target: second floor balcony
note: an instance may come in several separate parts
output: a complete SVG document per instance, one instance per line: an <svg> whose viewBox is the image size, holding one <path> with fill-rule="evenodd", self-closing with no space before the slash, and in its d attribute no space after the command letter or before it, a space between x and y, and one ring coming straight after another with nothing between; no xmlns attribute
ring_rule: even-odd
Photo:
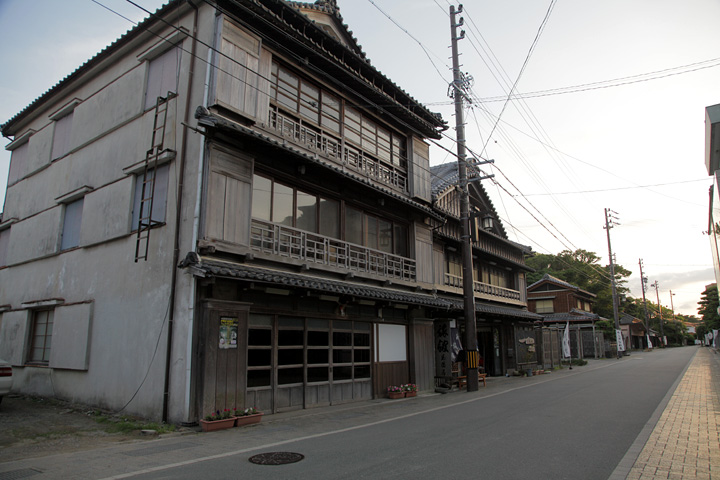
<svg viewBox="0 0 720 480"><path fill-rule="evenodd" d="M251 228L251 249L269 255L288 258L303 263L310 263L343 273L352 272L371 275L383 279L394 279L415 283L417 276L415 260L354 244L333 238L262 220L252 219Z"/></svg>
<svg viewBox="0 0 720 480"><path fill-rule="evenodd" d="M477 297L491 299L499 301L508 301L512 303L524 302L525 300L520 291L511 289L476 281L473 282L474 291ZM459 289L463 289L463 280L462 276L458 276L447 273L445 273L445 285Z"/></svg>

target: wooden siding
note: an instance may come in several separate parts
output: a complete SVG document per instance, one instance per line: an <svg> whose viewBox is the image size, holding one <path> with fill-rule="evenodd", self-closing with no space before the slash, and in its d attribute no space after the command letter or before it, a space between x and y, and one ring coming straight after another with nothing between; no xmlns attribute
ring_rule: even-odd
<svg viewBox="0 0 720 480"><path fill-rule="evenodd" d="M430 284L433 284L433 247L432 234L428 227L419 223L415 223L415 247L417 271L417 281Z"/></svg>
<svg viewBox="0 0 720 480"><path fill-rule="evenodd" d="M268 86L267 81L263 79L262 85L258 72L265 71L269 74L269 58L266 54L262 58L263 62L268 62L265 68L260 69L260 40L256 37L238 27L226 19L223 20L220 50L217 62L216 103L253 119L258 118L259 113L267 110L258 108L260 103L268 104L268 95L258 95L262 87L266 89L262 92L267 93Z"/></svg>
<svg viewBox="0 0 720 480"><path fill-rule="evenodd" d="M411 163L410 161L411 176L410 195L414 198L428 202L431 202L431 184L429 154L429 145L419 138L413 137L411 144L412 146Z"/></svg>
<svg viewBox="0 0 720 480"><path fill-rule="evenodd" d="M252 160L246 157L232 154L223 150L214 148L211 153L210 173L208 181L208 197L206 219L206 236L211 239L224 241L235 244L244 245L249 245L250 219L248 207L251 203L252 189Z"/></svg>
<svg viewBox="0 0 720 480"><path fill-rule="evenodd" d="M201 347L203 351L202 380L202 393L199 417L203 417L217 410L246 408L245 392L246 388L246 374L247 328L248 308L246 304L223 302L209 302L204 305L203 312L203 343ZM219 343L220 317L229 317L236 318L238 322L238 344L236 349L219 349Z"/></svg>
<svg viewBox="0 0 720 480"><path fill-rule="evenodd" d="M410 381L418 386L418 390L423 391L434 389L435 366L435 361L433 330L433 325L432 320L422 320L416 319L410 327L410 349L409 353L410 365Z"/></svg>
<svg viewBox="0 0 720 480"><path fill-rule="evenodd" d="M373 381L376 397L384 397L387 395L386 391L387 387L393 385L398 386L402 384L409 383L409 366L407 361L400 361L396 362L383 362L375 363L373 367Z"/></svg>

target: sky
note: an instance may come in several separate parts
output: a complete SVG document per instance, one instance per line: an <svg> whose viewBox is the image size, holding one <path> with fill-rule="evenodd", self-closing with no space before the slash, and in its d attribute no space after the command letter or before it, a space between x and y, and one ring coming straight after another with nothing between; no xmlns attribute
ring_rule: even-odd
<svg viewBox="0 0 720 480"><path fill-rule="evenodd" d="M650 283L659 285L646 293L648 300L687 315L697 315L697 304L706 285L715 282L707 231L708 189L712 183L704 164L704 108L720 103L719 4L718 0L603 0L465 0L463 13L465 36L459 43L463 73L472 78L465 118L468 148L479 157L495 163L480 167L494 178L482 181L511 239L544 254L583 248L600 256L602 266L609 263L605 208L616 212L617 223L609 231L616 263L632 272L627 283L632 297L642 297L639 260ZM32 0L0 0L0 124L13 117L30 103L145 17L146 13L126 0ZM373 65L430 110L441 113L451 127L455 125L454 107L447 93L451 81L449 1L445 0L338 0L341 15ZM10 154L0 150L0 200L4 200ZM457 160L445 150L432 146L431 165ZM151 12L165 3L161 0L133 0ZM452 127L440 144L453 152L455 131Z"/></svg>

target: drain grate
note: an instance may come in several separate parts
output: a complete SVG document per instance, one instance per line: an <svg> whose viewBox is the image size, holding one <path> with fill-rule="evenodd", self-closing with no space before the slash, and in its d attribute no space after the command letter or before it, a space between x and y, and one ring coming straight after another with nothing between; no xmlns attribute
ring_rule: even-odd
<svg viewBox="0 0 720 480"><path fill-rule="evenodd" d="M270 452L252 456L248 459L252 463L260 465L281 465L299 462L304 459L304 455L291 452Z"/></svg>

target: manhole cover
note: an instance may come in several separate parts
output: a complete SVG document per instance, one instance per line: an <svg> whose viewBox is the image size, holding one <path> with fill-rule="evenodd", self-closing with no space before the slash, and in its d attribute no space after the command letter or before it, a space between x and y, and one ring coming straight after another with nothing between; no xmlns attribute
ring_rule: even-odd
<svg viewBox="0 0 720 480"><path fill-rule="evenodd" d="M266 453L255 455L248 459L252 463L262 465L280 465L298 462L304 458L304 455L290 452L269 452L271 453Z"/></svg>

